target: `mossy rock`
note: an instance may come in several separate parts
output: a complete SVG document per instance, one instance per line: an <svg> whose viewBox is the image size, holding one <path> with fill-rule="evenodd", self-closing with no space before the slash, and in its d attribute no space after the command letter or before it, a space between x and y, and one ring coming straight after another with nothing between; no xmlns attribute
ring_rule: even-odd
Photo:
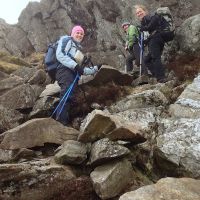
<svg viewBox="0 0 200 200"><path fill-rule="evenodd" d="M44 55L46 54L39 52L34 52L36 53L32 53L29 57L28 56L26 60L30 63L42 63L44 58Z"/></svg>
<svg viewBox="0 0 200 200"><path fill-rule="evenodd" d="M6 73L10 73L9 74L18 69L22 67L23 66L31 67L31 65L27 62L21 58L14 56L7 54L9 53L4 52L0 52L0 71L2 71Z"/></svg>

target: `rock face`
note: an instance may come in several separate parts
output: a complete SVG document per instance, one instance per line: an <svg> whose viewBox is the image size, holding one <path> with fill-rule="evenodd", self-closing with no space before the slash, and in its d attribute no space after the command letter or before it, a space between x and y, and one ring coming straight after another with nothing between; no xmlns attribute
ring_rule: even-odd
<svg viewBox="0 0 200 200"><path fill-rule="evenodd" d="M43 0L40 2L30 2L20 15L18 25L10 26L2 20L0 22L0 33L1 37L0 44L1 49L17 55L21 55L25 56L36 50L37 51L44 51L46 48L48 43L56 40L60 35L69 34L71 29L74 24L80 24L86 29L86 35L84 43L84 46L87 46L87 51L91 52L92 56L95 61L99 61L100 56L102 61L113 66L117 65L118 66L123 67L124 57L125 53L123 47L124 36L121 27L122 22L128 20L134 23L135 19L133 16L133 5L139 2L134 0L120 1L109 0L111 1L102 0L84 1L78 0L74 1L56 0ZM184 2L181 0L175 1L171 0L169 1L145 0L141 3L147 4L149 9L153 12L158 5L161 6L169 6L173 14L177 27L187 18L199 13L199 5L198 0L185 0ZM181 14L179 10L185 10Z"/></svg>
<svg viewBox="0 0 200 200"><path fill-rule="evenodd" d="M1 82L4 78L5 79L9 77L9 75L1 71L0 72L0 80Z"/></svg>
<svg viewBox="0 0 200 200"><path fill-rule="evenodd" d="M165 121L165 126L167 127L164 133L157 137L157 144L158 148L162 153L164 155L160 155L160 156L165 158L178 166L182 166L182 167L193 175L193 177L200 177L200 145L199 147L200 139L200 119L185 119L183 118L179 120L173 120L169 122ZM161 163L160 161L160 165L162 165Z"/></svg>
<svg viewBox="0 0 200 200"><path fill-rule="evenodd" d="M108 199L116 196L127 186L130 181L132 168L130 162L126 160L124 160L120 162L114 162L114 163L101 166L97 167L91 174L90 176L92 180L94 188L96 192L101 198L102 199Z"/></svg>
<svg viewBox="0 0 200 200"><path fill-rule="evenodd" d="M156 154L155 154L158 159L158 165L163 169L167 170L167 164L164 164L161 160L165 160L169 161L175 165L171 170L171 171L175 170L173 168L181 169L185 171L194 177L200 177L200 148L199 144L200 140L200 129L199 124L200 120L199 116L200 110L200 89L199 91L200 83L200 76L198 76L193 82L186 87L186 88L178 98L176 102L170 106L169 110L172 118L161 120L164 126L164 130L159 132L157 139L157 145Z"/></svg>
<svg viewBox="0 0 200 200"><path fill-rule="evenodd" d="M126 73L121 72L115 68L108 65L102 65L102 66L98 73L96 74L94 79L93 76L89 77L90 80L88 80L88 77L89 76L85 77L85 82L84 79L79 81L79 84L83 84L84 86L84 81L87 85L92 86L97 86L104 85L111 81L119 85L130 85L133 80L133 76L130 75Z"/></svg>
<svg viewBox="0 0 200 200"><path fill-rule="evenodd" d="M0 149L0 163L6 163L15 162L21 159L30 160L34 158L35 156L36 158L36 156L35 152L29 149L21 148L23 149L11 150L6 150Z"/></svg>
<svg viewBox="0 0 200 200"><path fill-rule="evenodd" d="M125 53L123 48L124 34L120 24L124 21L136 22L133 16L133 5L139 2L132 0L122 1L108 0L90 0L86 1L78 0L43 0L39 3L35 2L29 3L26 9L22 12L17 25L10 26L0 19L0 49L16 55L26 56L35 51L44 51L48 43L56 40L60 35L69 34L71 27L76 24L83 25L86 34L83 45L93 58L93 62L103 63L101 70L94 76L87 77L83 82L79 82L85 89L90 88L99 89L98 93L93 93L88 89L88 96L92 97L89 103L98 106L90 108L82 113L81 117L90 112L92 108L105 109L104 111L95 110L86 117L81 126L80 132L72 128L66 127L51 118L40 118L27 121L27 118L47 117L58 99L57 95L60 89L56 84L49 87L41 94L44 87L49 81L36 58L31 58L35 67L31 67L26 62L15 57L0 52L0 102L0 162L0 181L0 199L10 200L45 199L53 200L98 199L93 193L93 188L101 199L117 198L123 192L153 181L154 175L153 166L160 172L170 170L176 175L184 175L200 178L199 117L200 85L199 77L176 99L180 93L172 90L177 83L166 83L167 90L163 88L163 84L141 86L136 88L129 87L133 77L116 69L117 68L123 69ZM143 0L152 11L158 6L169 6L180 28L177 32L177 37L174 42L176 51L198 55L199 51L199 14L188 19L181 25L185 19L197 13L199 6L198 0L167 0ZM199 200L199 182L192 179L163 179L156 184L147 187L148 195L146 195L146 188L141 188L142 194L137 191L126 194L120 198L133 199L137 198L152 199L164 199ZM97 100L100 95L105 96L106 102L101 103ZM47 153L56 154L51 160L40 160L51 155ZM106 91L111 91L109 96L117 94L115 98L106 97ZM186 11L177 16L177 9ZM152 180L136 184L142 179L148 179ZM3 62L9 57L9 67ZM52 151L55 146L61 145L56 152ZM77 179L73 172L80 176L84 174L85 178L80 177ZM176 102L169 108L170 116L168 110L169 102ZM64 165L76 165L72 171L69 167ZM109 83L116 85L116 89L110 88ZM82 119L78 118L76 122L77 128ZM81 98L76 98L83 108ZM110 90L100 89L108 85ZM139 178L142 173L146 172L144 178ZM170 168L166 163L170 163L174 167ZM143 171L137 174L139 170Z"/></svg>
<svg viewBox="0 0 200 200"><path fill-rule="evenodd" d="M100 110L94 110L92 113L88 114L87 118L86 118L81 127L81 129L82 133L79 135L78 140L84 142L93 142L99 139L106 137L112 140L127 140L131 141L135 143L140 143L145 141L141 127L136 125L136 124L127 123L124 121L120 121L120 119L107 113Z"/></svg>
<svg viewBox="0 0 200 200"><path fill-rule="evenodd" d="M34 200L49 199L55 195L65 188L67 191L67 185L70 185L70 181L76 177L70 168L65 166L60 166L55 164L51 165L49 160L42 160L38 161L33 161L28 163L16 164L0 164L0 184L1 190L0 195L0 199L19 200L23 200L32 199Z"/></svg>
<svg viewBox="0 0 200 200"><path fill-rule="evenodd" d="M193 82L186 87L186 88L178 98L176 102L174 104L170 105L170 109L169 109L172 116L179 118L199 118L200 110L200 75L196 78L195 78Z"/></svg>
<svg viewBox="0 0 200 200"><path fill-rule="evenodd" d="M1 81L0 82L0 96L9 90L12 89L17 86L22 84L24 81L23 79L17 76L12 76L14 77L10 77L5 79Z"/></svg>
<svg viewBox="0 0 200 200"><path fill-rule="evenodd" d="M103 164L107 161L112 160L116 158L120 158L125 156L131 152L127 148L120 145L116 142L111 141L110 142L108 138L104 138L104 139L99 140L92 145L90 155L90 164L95 165L99 164L97 165Z"/></svg>
<svg viewBox="0 0 200 200"><path fill-rule="evenodd" d="M0 103L5 107L12 109L25 109L33 107L34 104L36 100L36 96L34 91L32 87L28 84L24 84L16 87L11 90L10 90L6 93L4 95L0 96Z"/></svg>
<svg viewBox="0 0 200 200"><path fill-rule="evenodd" d="M76 140L79 133L78 131L72 128L66 127L51 118L43 118L39 119L35 119L28 121L25 123L15 128L3 133L3 139L0 145L0 148L5 149L29 148L37 146L43 146L45 142L46 143L50 143L61 144L66 140Z"/></svg>
<svg viewBox="0 0 200 200"><path fill-rule="evenodd" d="M199 34L200 24L200 14L193 16L186 20L184 22L181 26L181 28L179 32L178 33L178 37L177 37L180 47L180 51L181 51L185 53L193 54L198 54L200 50L200 38Z"/></svg>
<svg viewBox="0 0 200 200"><path fill-rule="evenodd" d="M25 56L28 54L29 54L34 51L34 49L31 43L27 37L25 31L18 26L9 26L4 20L0 19L0 33L1 37L0 42L0 46L2 51L8 52L12 54Z"/></svg>
<svg viewBox="0 0 200 200"><path fill-rule="evenodd" d="M22 122L24 117L23 116L21 113L15 110L11 110L5 107L1 106L0 107L0 133L5 132L5 131L15 127L21 124L19 123Z"/></svg>
<svg viewBox="0 0 200 200"><path fill-rule="evenodd" d="M123 98L119 101L107 108L114 115L116 115L126 121L133 124L136 124L141 130L149 132L150 133L144 136L149 137L153 131L152 129L152 125L157 123L158 118L159 120L159 115L162 113L163 109L163 105L167 105L168 101L164 94L157 89L152 90L148 89L141 92L131 94Z"/></svg>
<svg viewBox="0 0 200 200"><path fill-rule="evenodd" d="M119 198L119 200L131 200L135 199L140 200L170 200L174 199L179 200L199 200L200 198L200 193L199 189L200 185L200 181L188 178L183 178L179 179L173 178L165 178L160 180L156 183L156 184L143 187L135 191L130 192L126 193Z"/></svg>
<svg viewBox="0 0 200 200"><path fill-rule="evenodd" d="M14 56L12 56L6 52L5 52L1 50L0 53L0 71L4 72L9 74L17 70L22 68L22 66L30 66L30 64L29 64L24 60L18 57Z"/></svg>
<svg viewBox="0 0 200 200"><path fill-rule="evenodd" d="M58 149L60 149L58 153L55 156L55 161L60 164L67 164L65 163L72 164L80 164L86 160L87 158L87 149L86 145L77 141L69 140L67 141L65 141L61 147Z"/></svg>
<svg viewBox="0 0 200 200"><path fill-rule="evenodd" d="M125 111L129 109L135 109L147 107L158 106L162 105L166 105L168 101L167 100L163 93L158 90L147 90L145 91L140 93L132 94L123 99L115 104L111 106L110 105L109 111L113 113L115 113Z"/></svg>

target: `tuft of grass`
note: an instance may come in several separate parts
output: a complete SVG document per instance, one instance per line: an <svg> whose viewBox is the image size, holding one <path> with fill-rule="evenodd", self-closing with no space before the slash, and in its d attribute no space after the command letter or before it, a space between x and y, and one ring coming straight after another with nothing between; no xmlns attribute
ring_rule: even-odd
<svg viewBox="0 0 200 200"><path fill-rule="evenodd" d="M0 52L0 60L3 61L10 63L16 64L17 65L21 65L29 67L31 66L30 63L26 62L24 59L14 56L7 54L9 53L4 52Z"/></svg>
<svg viewBox="0 0 200 200"><path fill-rule="evenodd" d="M31 67L31 65L23 59L19 58L20 57L13 56L5 52L0 52L0 70L6 73L11 73L16 70L22 67L23 66Z"/></svg>
<svg viewBox="0 0 200 200"><path fill-rule="evenodd" d="M22 67L16 64L10 63L3 61L0 60L0 71L2 71L9 74L13 72L14 71L15 71L20 68Z"/></svg>
<svg viewBox="0 0 200 200"><path fill-rule="evenodd" d="M33 53L28 57L25 59L30 63L34 63L32 64L37 63L42 63L44 58L44 53L36 52L34 53Z"/></svg>

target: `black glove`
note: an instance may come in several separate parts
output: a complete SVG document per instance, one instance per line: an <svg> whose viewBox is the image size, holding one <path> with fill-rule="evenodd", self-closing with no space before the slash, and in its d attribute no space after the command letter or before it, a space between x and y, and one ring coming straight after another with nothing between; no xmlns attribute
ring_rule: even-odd
<svg viewBox="0 0 200 200"><path fill-rule="evenodd" d="M75 68L75 71L79 73L77 74L81 75L79 76L83 75L84 71L83 67L81 67L81 66L77 64Z"/></svg>
<svg viewBox="0 0 200 200"><path fill-rule="evenodd" d="M144 46L148 46L147 45L149 41L149 38L143 41Z"/></svg>
<svg viewBox="0 0 200 200"><path fill-rule="evenodd" d="M133 46L129 46L128 49L129 52L133 51Z"/></svg>
<svg viewBox="0 0 200 200"><path fill-rule="evenodd" d="M140 32L141 26L141 25L136 25L136 27Z"/></svg>
<svg viewBox="0 0 200 200"><path fill-rule="evenodd" d="M84 57L81 64L82 65L86 64L88 60L87 56L84 56Z"/></svg>
<svg viewBox="0 0 200 200"><path fill-rule="evenodd" d="M97 66L99 71L102 66L102 64L98 64Z"/></svg>
<svg viewBox="0 0 200 200"><path fill-rule="evenodd" d="M85 64L87 60L87 56L84 56L83 59L82 64Z"/></svg>
<svg viewBox="0 0 200 200"><path fill-rule="evenodd" d="M88 65L89 62L90 64L91 60L91 56L87 54L87 56L85 55L81 64L83 66Z"/></svg>
<svg viewBox="0 0 200 200"><path fill-rule="evenodd" d="M147 31L147 27L145 26L141 26L140 31L140 32Z"/></svg>

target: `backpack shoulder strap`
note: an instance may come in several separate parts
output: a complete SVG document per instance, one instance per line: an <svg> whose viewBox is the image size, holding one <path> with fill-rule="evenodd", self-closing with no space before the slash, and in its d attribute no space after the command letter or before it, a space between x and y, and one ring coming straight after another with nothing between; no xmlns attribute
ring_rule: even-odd
<svg viewBox="0 0 200 200"><path fill-rule="evenodd" d="M69 37L63 38L62 43L61 50L64 55L68 55L69 52L72 46L72 37L68 36ZM71 39L71 45L67 53L65 51L66 46Z"/></svg>

